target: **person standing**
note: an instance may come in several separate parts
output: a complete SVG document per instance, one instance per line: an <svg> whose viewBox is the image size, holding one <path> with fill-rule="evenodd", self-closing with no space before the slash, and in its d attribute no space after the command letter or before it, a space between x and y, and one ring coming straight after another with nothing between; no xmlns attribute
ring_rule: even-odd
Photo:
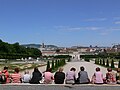
<svg viewBox="0 0 120 90"><path fill-rule="evenodd" d="M32 72L32 77L30 81L30 84L40 84L40 80L42 80L42 75L40 71L39 71L37 67L35 67L34 70L33 74Z"/></svg>
<svg viewBox="0 0 120 90"><path fill-rule="evenodd" d="M80 67L80 71L81 70L78 74L78 83L81 84L88 84L90 81L88 75L88 74L85 70L84 72L85 68L83 67L84 66Z"/></svg>
<svg viewBox="0 0 120 90"><path fill-rule="evenodd" d="M54 80L55 84L63 84L64 82L65 77L65 73L63 72L63 68L61 67L60 66L59 71L56 72L54 76Z"/></svg>

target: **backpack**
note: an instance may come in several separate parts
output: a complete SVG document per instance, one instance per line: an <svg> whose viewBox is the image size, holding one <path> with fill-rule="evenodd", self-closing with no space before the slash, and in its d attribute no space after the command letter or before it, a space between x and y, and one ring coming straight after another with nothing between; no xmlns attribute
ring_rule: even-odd
<svg viewBox="0 0 120 90"><path fill-rule="evenodd" d="M2 84L6 83L6 79L7 80L5 73L7 72L2 72L0 75L0 84Z"/></svg>

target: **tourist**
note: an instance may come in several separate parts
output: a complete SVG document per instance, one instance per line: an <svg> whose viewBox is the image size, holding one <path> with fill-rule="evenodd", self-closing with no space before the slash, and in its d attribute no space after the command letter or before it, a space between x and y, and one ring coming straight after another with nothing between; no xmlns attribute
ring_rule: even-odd
<svg viewBox="0 0 120 90"><path fill-rule="evenodd" d="M80 72L78 74L78 79L77 77L78 82L75 83L82 84L88 84L90 81L88 75L86 71L83 70L86 69L82 66L81 68L80 66Z"/></svg>
<svg viewBox="0 0 120 90"><path fill-rule="evenodd" d="M116 75L112 70L112 68L107 68L108 73L107 71L106 76L106 83L109 84L115 84L116 82Z"/></svg>
<svg viewBox="0 0 120 90"><path fill-rule="evenodd" d="M75 84L76 78L76 74L75 73L76 69L73 67L72 67L69 72L66 73L66 84Z"/></svg>
<svg viewBox="0 0 120 90"><path fill-rule="evenodd" d="M117 69L116 78L117 84L120 84L120 68Z"/></svg>
<svg viewBox="0 0 120 90"><path fill-rule="evenodd" d="M3 75L5 76L3 81L3 78L0 82L0 83L5 84L6 83L10 83L10 76L8 71L8 67L5 66L3 70L4 71L1 71L0 75L4 76Z"/></svg>
<svg viewBox="0 0 120 90"><path fill-rule="evenodd" d="M60 66L59 71L56 72L54 76L54 80L55 84L63 84L64 82L65 77L65 73L63 72L63 68L61 67Z"/></svg>
<svg viewBox="0 0 120 90"><path fill-rule="evenodd" d="M44 84L52 84L52 83L54 79L52 72L51 74L52 70L51 68L50 68L46 70L46 73L45 71L43 76L44 78Z"/></svg>
<svg viewBox="0 0 120 90"><path fill-rule="evenodd" d="M42 75L40 71L39 71L37 67L35 67L34 70L33 74L32 72L32 77L30 81L31 84L40 84L40 80L42 80Z"/></svg>
<svg viewBox="0 0 120 90"><path fill-rule="evenodd" d="M103 84L104 83L103 80L103 76L102 71L101 73L99 66L98 68L97 66L96 71L92 77L92 83L99 84Z"/></svg>
<svg viewBox="0 0 120 90"><path fill-rule="evenodd" d="M13 83L22 83L21 74L19 72L19 68L15 68L14 72L15 71L11 76L12 82Z"/></svg>
<svg viewBox="0 0 120 90"><path fill-rule="evenodd" d="M31 74L30 76L29 71L25 71L25 73L22 78L23 83L29 83L31 79Z"/></svg>

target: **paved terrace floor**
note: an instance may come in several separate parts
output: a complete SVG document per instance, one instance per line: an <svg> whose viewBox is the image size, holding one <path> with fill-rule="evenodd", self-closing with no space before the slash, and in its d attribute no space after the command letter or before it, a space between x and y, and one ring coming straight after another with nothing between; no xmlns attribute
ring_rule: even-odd
<svg viewBox="0 0 120 90"><path fill-rule="evenodd" d="M38 84L40 85L36 84L32 85L28 84L13 84L15 85L11 84L6 84L8 85L4 84L6 85L0 85L0 90L120 90L120 85L101 85L89 84L81 85L83 84L75 85L58 85L52 84L52 85Z"/></svg>

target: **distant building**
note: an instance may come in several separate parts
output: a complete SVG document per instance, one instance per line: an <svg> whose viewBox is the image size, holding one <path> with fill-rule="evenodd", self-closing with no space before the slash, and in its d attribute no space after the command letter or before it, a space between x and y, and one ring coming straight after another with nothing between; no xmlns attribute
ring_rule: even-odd
<svg viewBox="0 0 120 90"><path fill-rule="evenodd" d="M42 54L42 56L54 56L54 55L56 52L56 48L52 47L47 47L43 42L41 47L40 45L39 51L40 50Z"/></svg>

